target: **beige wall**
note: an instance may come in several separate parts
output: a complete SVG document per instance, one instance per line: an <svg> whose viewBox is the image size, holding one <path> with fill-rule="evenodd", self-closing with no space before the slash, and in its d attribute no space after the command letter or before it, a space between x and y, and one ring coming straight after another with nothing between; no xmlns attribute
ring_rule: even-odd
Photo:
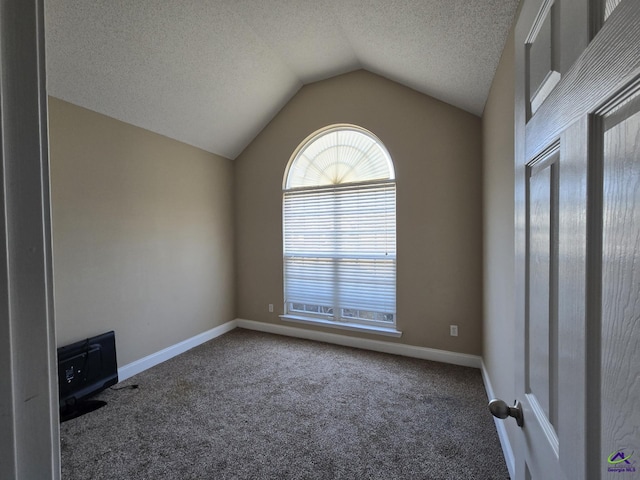
<svg viewBox="0 0 640 480"><path fill-rule="evenodd" d="M515 398L514 343L515 302L514 277L514 40L512 32L508 39L490 91L483 116L484 220L484 316L483 359L496 396L510 402ZM513 446L517 427L514 422L504 422Z"/></svg>
<svg viewBox="0 0 640 480"><path fill-rule="evenodd" d="M481 123L479 118L376 75L361 70L303 87L236 160L235 171L236 273L237 314L241 318L279 324L283 306L282 269L282 182L285 168L293 151L310 133L330 124L349 123L360 125L376 134L388 148L395 164L397 180L397 237L398 247L397 308L398 328L403 331L402 343L473 354L481 353L482 277ZM458 324L460 334L457 338L449 336L449 324ZM275 304L275 313L268 313L268 303ZM394 341L386 337L375 336L370 338Z"/></svg>
<svg viewBox="0 0 640 480"><path fill-rule="evenodd" d="M231 161L51 97L49 103L56 325L58 346L113 329L116 334L119 366L127 364L235 318L234 295L232 195L233 165Z"/></svg>

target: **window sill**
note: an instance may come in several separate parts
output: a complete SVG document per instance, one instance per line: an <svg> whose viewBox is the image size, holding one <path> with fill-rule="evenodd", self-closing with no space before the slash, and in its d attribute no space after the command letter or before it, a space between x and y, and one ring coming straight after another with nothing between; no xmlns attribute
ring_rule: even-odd
<svg viewBox="0 0 640 480"><path fill-rule="evenodd" d="M395 327L389 327L341 322L340 323L323 319L292 315L280 315L280 318L285 321L293 322L339 329L387 336L396 337L401 337L402 332L395 329Z"/></svg>

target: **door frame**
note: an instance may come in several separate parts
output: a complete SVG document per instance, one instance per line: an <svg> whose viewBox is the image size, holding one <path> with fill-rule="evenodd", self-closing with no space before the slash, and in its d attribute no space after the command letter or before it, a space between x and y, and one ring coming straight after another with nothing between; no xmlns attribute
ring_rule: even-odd
<svg viewBox="0 0 640 480"><path fill-rule="evenodd" d="M0 472L0 478L29 479L60 479L60 446L58 409L56 347L53 300L53 274L49 180L44 19L44 0L3 0L0 4L0 204L0 246L5 254L0 256L0 383Z"/></svg>

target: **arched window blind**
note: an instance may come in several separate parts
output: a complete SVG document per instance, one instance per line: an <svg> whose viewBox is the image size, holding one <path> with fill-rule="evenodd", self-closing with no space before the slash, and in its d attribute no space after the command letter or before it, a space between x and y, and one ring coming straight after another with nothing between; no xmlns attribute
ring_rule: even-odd
<svg viewBox="0 0 640 480"><path fill-rule="evenodd" d="M396 303L396 212L395 175L390 156L380 141L368 131L352 126L338 126L321 131L303 143L291 161L284 183L283 221L284 227L284 277L285 311L288 315L350 323L395 325Z"/></svg>

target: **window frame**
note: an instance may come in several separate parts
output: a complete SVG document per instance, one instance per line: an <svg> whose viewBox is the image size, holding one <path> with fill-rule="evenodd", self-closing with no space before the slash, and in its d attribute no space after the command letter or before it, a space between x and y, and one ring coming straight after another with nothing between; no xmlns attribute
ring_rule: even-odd
<svg viewBox="0 0 640 480"><path fill-rule="evenodd" d="M401 332L397 330L397 301L396 296L397 274L397 253L395 245L395 239L397 227L397 210L395 198L397 185L394 166L391 156L383 143L375 134L357 125L345 124L335 124L316 131L303 140L292 154L283 177L283 211L282 215L283 241L283 274L284 314L280 317L286 320L323 325L351 330L362 330L385 335L400 336ZM393 269L393 312L386 312L370 310L365 305L361 308L346 307L337 304L325 305L306 303L297 299L287 300L287 262L295 256L289 255L286 246L287 239L286 210L287 194L303 191L326 193L333 190L354 188L356 192L359 187L377 186L392 187L393 205L393 252L391 257ZM388 168L388 178L313 186L289 187L292 168L304 152L319 139L332 132L345 130L359 133L367 136L381 149ZM360 313L366 312L372 315L392 316L392 320L378 320L357 316L345 316L345 312L350 310ZM370 254L361 257L374 263L378 256ZM325 313L310 311L306 307L330 310ZM336 276L333 280L334 291L340 290L340 283L335 283ZM338 255L325 257L339 263ZM347 261L357 260L357 257L345 257ZM314 259L311 255L303 258ZM294 308L294 304L303 308Z"/></svg>

